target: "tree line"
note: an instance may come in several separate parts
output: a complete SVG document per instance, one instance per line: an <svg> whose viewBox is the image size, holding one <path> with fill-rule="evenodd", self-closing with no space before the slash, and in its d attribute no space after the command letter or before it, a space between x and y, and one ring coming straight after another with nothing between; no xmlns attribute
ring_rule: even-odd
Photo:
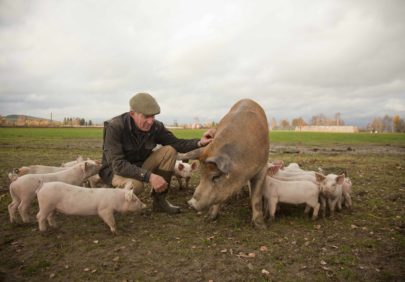
<svg viewBox="0 0 405 282"><path fill-rule="evenodd" d="M75 117L76 118L69 117L65 117L63 121L63 125L68 126L92 126L93 124L94 123L90 120L88 120L88 121L83 118Z"/></svg>
<svg viewBox="0 0 405 282"><path fill-rule="evenodd" d="M373 121L368 124L367 129L373 132L405 132L405 123L403 119L398 115L391 116L387 115L383 116L385 117L377 117L373 119Z"/></svg>
<svg viewBox="0 0 405 282"><path fill-rule="evenodd" d="M272 118L270 125L272 129L293 129L296 127L311 125L312 126L341 126L345 125L345 122L341 119L341 115L340 113L336 113L333 117L328 117L321 113L321 114L316 115L312 116L312 117L309 122L307 122L301 117L295 118L290 121L286 119L283 119L278 122L275 118Z"/></svg>
<svg viewBox="0 0 405 282"><path fill-rule="evenodd" d="M294 129L301 126L341 126L346 125L345 121L341 119L341 113L335 113L333 117L328 117L322 113L317 115L312 116L310 120L307 122L301 117L291 119L291 123L288 119L282 119L278 121L274 118L270 119L270 124L271 128L276 130L278 129L287 130ZM387 115L383 117L376 117L367 125L365 129L372 132L405 132L405 123L403 119L398 115L391 116Z"/></svg>

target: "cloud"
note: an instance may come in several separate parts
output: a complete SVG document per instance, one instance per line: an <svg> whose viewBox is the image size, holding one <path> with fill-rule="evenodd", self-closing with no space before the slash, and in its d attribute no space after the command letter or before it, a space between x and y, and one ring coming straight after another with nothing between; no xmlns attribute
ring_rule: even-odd
<svg viewBox="0 0 405 282"><path fill-rule="evenodd" d="M158 118L166 122L190 122L197 116L202 121L219 120L238 99L245 98L255 99L262 105L269 117L292 119L301 116L307 119L319 113L330 115L340 112L345 121L355 122L394 112L404 116L405 57L403 53L405 46L404 2L400 0L378 1L234 1L230 2L214 1L98 1L97 6L87 1L42 1L30 2L5 0L0 3L0 114L48 115L52 111L55 119L67 116L82 116L87 119L102 121L128 110L128 101L135 92L148 91L157 98L163 110Z"/></svg>

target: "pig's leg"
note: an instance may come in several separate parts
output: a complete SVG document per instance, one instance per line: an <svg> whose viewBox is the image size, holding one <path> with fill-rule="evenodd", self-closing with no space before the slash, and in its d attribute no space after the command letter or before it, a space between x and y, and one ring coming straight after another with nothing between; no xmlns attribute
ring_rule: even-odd
<svg viewBox="0 0 405 282"><path fill-rule="evenodd" d="M275 218L275 213L277 208L278 198L276 197L271 197L270 200L270 216L273 221Z"/></svg>
<svg viewBox="0 0 405 282"><path fill-rule="evenodd" d="M206 217L207 220L211 221L215 220L218 216L220 209L220 205L218 204L214 205L213 205L210 207Z"/></svg>
<svg viewBox="0 0 405 282"><path fill-rule="evenodd" d="M330 210L330 216L333 217L334 217L334 213L336 204L336 200L329 200L328 202Z"/></svg>
<svg viewBox="0 0 405 282"><path fill-rule="evenodd" d="M342 202L343 196L340 196L338 200L336 201L336 205L339 210L342 210Z"/></svg>
<svg viewBox="0 0 405 282"><path fill-rule="evenodd" d="M13 199L12 203L9 204L8 207L10 221L11 223L15 222L17 218L16 217L16 213L18 206L19 202L17 201L19 200Z"/></svg>
<svg viewBox="0 0 405 282"><path fill-rule="evenodd" d="M182 181L181 177L180 177L176 175L176 177L178 181L179 185L179 186L180 191L183 187L182 186Z"/></svg>
<svg viewBox="0 0 405 282"><path fill-rule="evenodd" d="M314 209L312 217L312 220L316 220L318 216L319 208L320 210L320 205L318 201L313 201L315 202L311 204L314 206L312 206Z"/></svg>
<svg viewBox="0 0 405 282"><path fill-rule="evenodd" d="M308 214L311 208L312 207L307 204L304 211L305 214Z"/></svg>
<svg viewBox="0 0 405 282"><path fill-rule="evenodd" d="M345 193L343 194L345 201L345 206L349 208L350 210L352 207L352 202L351 197L349 193Z"/></svg>
<svg viewBox="0 0 405 282"><path fill-rule="evenodd" d="M29 201L26 199L25 199L21 201L18 207L18 209L24 223L26 223L30 222L29 209L30 205L30 201Z"/></svg>
<svg viewBox="0 0 405 282"><path fill-rule="evenodd" d="M322 213L322 217L325 218L326 216L326 201L325 197L321 195L319 198L321 203Z"/></svg>
<svg viewBox="0 0 405 282"><path fill-rule="evenodd" d="M114 234L116 234L116 225L114 216L112 211L110 210L102 210L104 211L99 211L99 215L103 220L110 228L111 232Z"/></svg>
<svg viewBox="0 0 405 282"><path fill-rule="evenodd" d="M268 220L270 216L270 207L269 209L270 204L269 200L265 197L263 197L263 214L265 219Z"/></svg>
<svg viewBox="0 0 405 282"><path fill-rule="evenodd" d="M57 225L55 219L55 211L53 211L48 215L47 220L49 225L55 228L56 226L57 228Z"/></svg>
<svg viewBox="0 0 405 282"><path fill-rule="evenodd" d="M255 177L250 180L251 184L251 193L252 217L252 221L255 227L262 229L266 228L265 221L264 223L262 204L263 189L265 189L265 179L267 172L267 167L264 167Z"/></svg>
<svg viewBox="0 0 405 282"><path fill-rule="evenodd" d="M43 209L42 211L40 207L39 213L38 211L36 218L37 217L39 228L39 230L43 232L44 230L45 232L47 228L46 224L47 214L46 215Z"/></svg>

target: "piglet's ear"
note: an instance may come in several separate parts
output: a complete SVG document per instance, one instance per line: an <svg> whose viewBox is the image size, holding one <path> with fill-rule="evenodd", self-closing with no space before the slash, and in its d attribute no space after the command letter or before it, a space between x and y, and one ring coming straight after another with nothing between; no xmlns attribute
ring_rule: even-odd
<svg viewBox="0 0 405 282"><path fill-rule="evenodd" d="M126 190L125 193L125 200L129 202L133 199L134 195L133 191L131 190Z"/></svg>
<svg viewBox="0 0 405 282"><path fill-rule="evenodd" d="M338 176L337 175L336 180L337 184L342 185L344 181L345 177L345 176L346 175L342 174Z"/></svg>
<svg viewBox="0 0 405 282"><path fill-rule="evenodd" d="M196 170L198 166L197 162L193 162L191 165L191 169L194 170Z"/></svg>
<svg viewBox="0 0 405 282"><path fill-rule="evenodd" d="M267 171L267 175L272 177L273 176L279 171L280 167L279 165L275 165L271 164L272 165L268 166Z"/></svg>
<svg viewBox="0 0 405 282"><path fill-rule="evenodd" d="M317 173L315 173L316 179L317 182L321 182L326 178L323 174L315 172Z"/></svg>
<svg viewBox="0 0 405 282"><path fill-rule="evenodd" d="M86 172L87 166L87 162L82 162L80 165L81 168L83 172Z"/></svg>
<svg viewBox="0 0 405 282"><path fill-rule="evenodd" d="M180 163L179 162L178 168L181 172L184 168L185 167L184 164Z"/></svg>

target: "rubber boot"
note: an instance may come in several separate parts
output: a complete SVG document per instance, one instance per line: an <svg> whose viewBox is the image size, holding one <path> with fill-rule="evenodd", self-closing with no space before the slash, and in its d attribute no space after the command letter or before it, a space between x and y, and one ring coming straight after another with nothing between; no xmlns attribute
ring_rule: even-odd
<svg viewBox="0 0 405 282"><path fill-rule="evenodd" d="M172 205L170 202L168 202L166 198L170 184L172 173L167 171L158 170L156 173L164 178L168 184L168 188L164 191L159 193L153 190L152 189L153 207L153 211L160 212L165 212L169 214L173 214L180 213L180 207Z"/></svg>

